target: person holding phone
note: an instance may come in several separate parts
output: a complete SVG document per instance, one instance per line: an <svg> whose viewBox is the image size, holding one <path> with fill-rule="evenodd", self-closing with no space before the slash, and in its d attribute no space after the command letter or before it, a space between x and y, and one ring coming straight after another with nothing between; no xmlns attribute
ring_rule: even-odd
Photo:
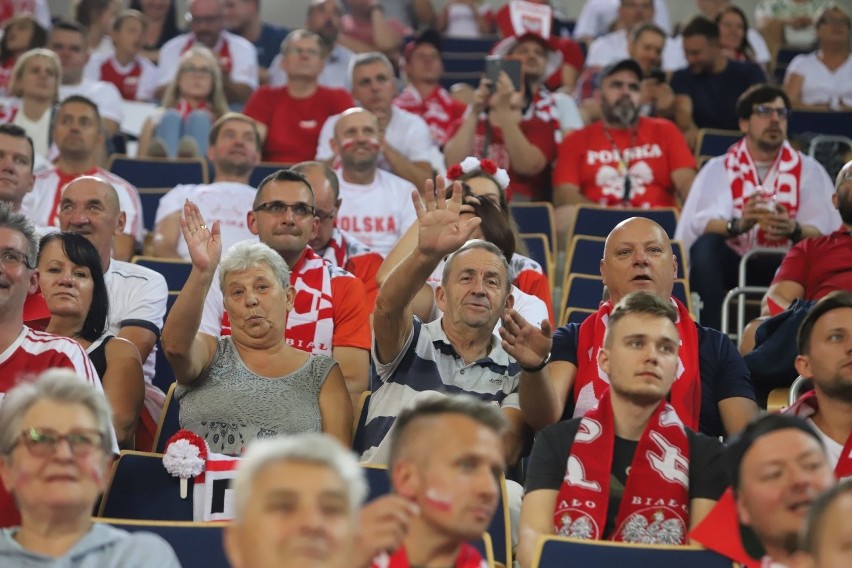
<svg viewBox="0 0 852 568"><path fill-rule="evenodd" d="M525 200L550 200L550 165L556 155L557 144L562 139L556 100L544 85L548 69L562 58L559 52L553 50L549 42L534 34L527 34L518 38L511 38L514 42L508 48L499 72L482 79L474 94L465 116L444 147L445 162L449 165L458 163L468 156L492 159L499 167L508 169L511 181L506 197ZM513 59L519 60L522 73L517 73L517 64L509 62Z"/></svg>

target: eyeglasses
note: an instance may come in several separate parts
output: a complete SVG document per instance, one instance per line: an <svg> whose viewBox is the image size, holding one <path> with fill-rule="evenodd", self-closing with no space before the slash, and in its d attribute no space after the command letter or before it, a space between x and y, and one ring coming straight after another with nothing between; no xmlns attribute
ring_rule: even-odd
<svg viewBox="0 0 852 568"><path fill-rule="evenodd" d="M95 430L81 430L73 431L63 435L51 429L32 428L23 431L18 441L27 448L32 455L38 457L49 457L55 454L59 442L65 440L68 444L72 454L78 457L84 457L103 447L103 434Z"/></svg>
<svg viewBox="0 0 852 568"><path fill-rule="evenodd" d="M291 47L287 50L289 54L294 54L299 56L306 55L314 57L321 57L321 54L320 50L311 48L303 48L293 46L295 47Z"/></svg>
<svg viewBox="0 0 852 568"><path fill-rule="evenodd" d="M22 265L29 269L32 269L27 259L27 255L15 249L2 249L0 252L0 264L10 268L18 267Z"/></svg>
<svg viewBox="0 0 852 568"><path fill-rule="evenodd" d="M180 73L193 73L209 75L213 75L213 69L206 67L199 67L191 65L185 65L180 68Z"/></svg>
<svg viewBox="0 0 852 568"><path fill-rule="evenodd" d="M756 105L753 109L755 115L764 118L770 117L774 114L777 114L779 119L787 119L790 113L790 110L784 107L774 107L766 105Z"/></svg>
<svg viewBox="0 0 852 568"><path fill-rule="evenodd" d="M299 202L291 204L281 201L273 201L261 204L254 208L254 212L265 212L274 215L284 215L288 210L292 212L293 216L297 218L303 218L315 215L315 208L303 202Z"/></svg>
<svg viewBox="0 0 852 568"><path fill-rule="evenodd" d="M327 212L314 208L314 214L319 220L324 222L328 220L333 219L337 211L336 207Z"/></svg>

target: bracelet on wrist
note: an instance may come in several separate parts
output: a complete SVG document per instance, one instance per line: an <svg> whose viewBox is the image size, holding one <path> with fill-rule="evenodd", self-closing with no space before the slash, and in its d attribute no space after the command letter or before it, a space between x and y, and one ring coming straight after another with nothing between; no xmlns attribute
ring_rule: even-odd
<svg viewBox="0 0 852 568"><path fill-rule="evenodd" d="M551 355L549 352L548 354L537 367L526 367L522 365L520 367L522 371L529 373L535 373L543 370L550 360Z"/></svg>

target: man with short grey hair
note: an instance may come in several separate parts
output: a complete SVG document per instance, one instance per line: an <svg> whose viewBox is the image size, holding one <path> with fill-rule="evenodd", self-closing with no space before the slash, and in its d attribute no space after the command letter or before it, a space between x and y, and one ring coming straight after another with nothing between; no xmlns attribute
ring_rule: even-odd
<svg viewBox="0 0 852 568"><path fill-rule="evenodd" d="M415 191L412 195L419 222L417 246L388 277L378 292L374 313L374 342L372 351L375 373L372 379L374 385L364 435L364 460L384 464L388 459L388 444L383 442L400 412L414 400L437 393L467 393L501 408L509 424L504 438L506 463L514 464L519 457L526 427L519 405L517 392L520 369L516 361L507 355L493 331L496 323L513 304L508 266L500 251L493 244L479 240L467 240L481 221L476 217L460 222L461 188L459 183L454 184L452 200L444 201L445 188L439 184L436 198L432 182L427 182L424 205ZM412 316L411 301L439 264L449 254L441 284L436 290L436 300L444 315L427 325Z"/></svg>
<svg viewBox="0 0 852 568"><path fill-rule="evenodd" d="M387 57L377 52L357 54L350 62L350 73L352 84L352 94L361 106L376 116L384 139L382 150L378 164L379 168L405 179L419 188L423 187L424 180L431 178L433 169L439 172L444 171L443 157L431 135L429 126L421 117L395 106L393 100L397 93L393 67ZM335 167L340 159L340 152L335 150L331 144L339 114L328 118L322 128L316 153L316 159L330 163Z"/></svg>
<svg viewBox="0 0 852 568"><path fill-rule="evenodd" d="M352 106L353 98L343 89L324 87L319 84L318 78L323 67L323 44L319 35L303 29L297 29L288 34L281 46L282 54L281 65L288 75L288 83L278 87L263 86L252 94L245 107L245 114L255 120L265 141L263 155L265 161L288 163L294 163L312 159L317 149L321 129L328 118Z"/></svg>

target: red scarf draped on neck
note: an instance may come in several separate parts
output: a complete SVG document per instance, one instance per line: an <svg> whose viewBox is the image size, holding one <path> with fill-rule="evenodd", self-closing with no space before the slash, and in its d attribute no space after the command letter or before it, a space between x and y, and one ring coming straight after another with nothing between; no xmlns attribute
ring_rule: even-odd
<svg viewBox="0 0 852 568"><path fill-rule="evenodd" d="M689 445L683 423L672 406L662 400L651 416L639 441L629 471L611 540L635 543L677 545L686 543L688 528L689 484ZM590 411L582 418L568 457L565 477L558 494L553 519L557 535L596 540L603 539L610 496L610 484L615 438L615 430L610 390L606 388L597 407Z"/></svg>
<svg viewBox="0 0 852 568"><path fill-rule="evenodd" d="M697 432L701 407L701 384L699 368L697 328L686 307L678 299L670 299L678 312L677 328L680 336L680 346L678 356L678 374L672 386L670 397L671 404L675 409L686 426ZM576 404L574 417L581 416L595 405L609 384L609 379L605 372L598 368L597 359L598 352L602 346L607 324L613 305L608 300L597 312L586 319L579 328L577 359L578 368L574 388L574 397Z"/></svg>

